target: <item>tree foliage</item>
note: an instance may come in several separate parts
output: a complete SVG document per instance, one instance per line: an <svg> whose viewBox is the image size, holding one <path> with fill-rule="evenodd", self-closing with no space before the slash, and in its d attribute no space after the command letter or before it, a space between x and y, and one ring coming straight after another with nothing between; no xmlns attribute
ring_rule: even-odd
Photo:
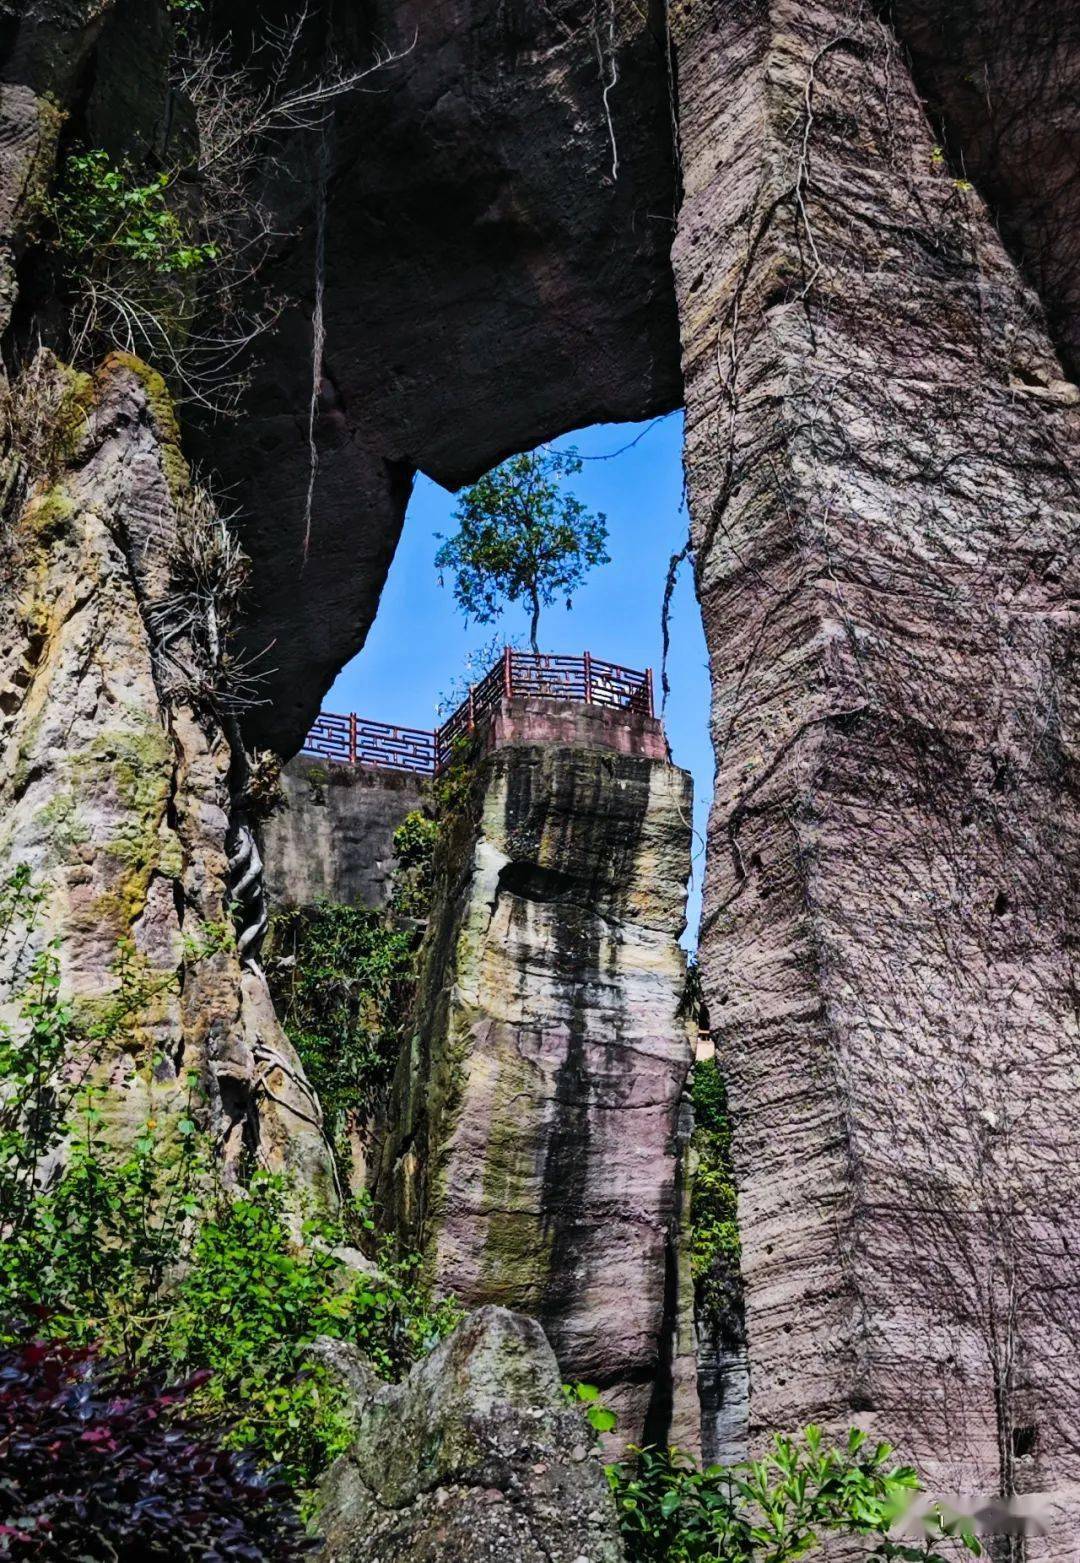
<svg viewBox="0 0 1080 1563"><path fill-rule="evenodd" d="M490 624L511 604L524 603L531 611L530 636L533 651L539 653L538 630L541 608L564 598L567 608L590 568L608 561L606 516L591 512L564 485L583 469L577 451L542 448L509 458L460 494L454 515L459 531L442 542L434 560L441 578L452 575L454 597L467 618Z"/></svg>
<svg viewBox="0 0 1080 1563"><path fill-rule="evenodd" d="M325 901L307 909L278 911L273 917L266 966L277 1010L321 1103L327 1132L343 1175L349 1176L351 1128L370 1119L393 1072L400 1049L402 1028L413 990L418 933L412 925L400 925L377 910Z"/></svg>
<svg viewBox="0 0 1080 1563"><path fill-rule="evenodd" d="M695 1123L692 1142L695 1162L691 1190L691 1264L699 1318L737 1341L743 1337L740 1267L741 1245L737 1219L737 1194L732 1163L731 1130L725 1084L715 1058L700 1059L694 1065L691 1087Z"/></svg>
<svg viewBox="0 0 1080 1563"><path fill-rule="evenodd" d="M331 1336L357 1344L379 1375L395 1378L457 1322L455 1306L433 1301L418 1279L418 1261L378 1237L366 1208L348 1208L340 1219L310 1215L298 1225L299 1195L283 1177L255 1172L246 1188L224 1189L215 1173L215 1152L198 1125L205 1112L196 1078L190 1078L186 1110L174 1099L160 1120L150 1116L133 1133L102 1110L107 1097L91 1085L105 1050L132 1044L141 1008L156 992L131 950L121 949L115 994L83 1015L63 994L56 951L26 948L42 895L23 869L0 885L0 962L15 994L16 1018L0 1026L0 1217L0 1339L18 1344L32 1320L44 1336L95 1350L106 1373L116 1367L158 1382L175 1382L205 1371L185 1403L185 1422L224 1447L255 1449L301 1487L309 1485L350 1440L347 1395L308 1354L316 1337ZM343 1249L365 1245L375 1263L365 1270L347 1263ZM194 962L216 947L214 930L189 954Z"/></svg>

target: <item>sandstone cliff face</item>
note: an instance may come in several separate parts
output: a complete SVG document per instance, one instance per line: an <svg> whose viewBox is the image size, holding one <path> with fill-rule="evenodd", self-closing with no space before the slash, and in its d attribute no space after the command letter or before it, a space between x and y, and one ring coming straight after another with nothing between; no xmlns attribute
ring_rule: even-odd
<svg viewBox="0 0 1080 1563"><path fill-rule="evenodd" d="M408 813L422 805L421 777L409 773L327 762L300 754L283 769L281 781L284 804L264 825L263 838L267 893L271 905L285 907L315 906L320 900L384 909L390 899L394 861L393 835Z"/></svg>
<svg viewBox="0 0 1080 1563"><path fill-rule="evenodd" d="M1020 0L1006 6L998 0L898 0L892 15L900 41L911 51L916 84L924 94L954 173L976 183L1011 250L1046 311L1051 334L1074 380L1080 367L1080 155L1080 14L1070 0Z"/></svg>
<svg viewBox="0 0 1080 1563"><path fill-rule="evenodd" d="M846 0L682 0L670 6L672 61L659 8L618 0L598 59L587 5L377 1L336 16L338 49L365 61L377 36L407 55L327 131L282 145L273 201L284 233L274 278L290 304L258 370L239 430L200 431L203 450L235 481L256 571L246 639L257 651L275 640L273 702L251 727L289 750L373 615L415 468L449 483L581 420L659 412L681 396L668 245L676 192L670 118L675 84L685 191L675 255L688 414L687 459L699 582L713 665L718 781L702 959L738 1121L755 1432L815 1416L870 1419L953 1486L1057 1489L1076 1479L1076 980L1076 394L1051 351L1039 304L1067 350L1075 343L1075 182L1066 151L1076 96L1075 20L1058 0L896 1L894 21L948 134L939 153L891 31ZM176 453L137 383L101 393L94 433L64 485L72 513L32 504L21 524L25 569L5 606L3 850L50 867L49 925L65 935L68 982L90 997L108 987L111 945L126 925L156 969L177 977L152 1022L175 1094L183 1046L217 1081L221 1128L234 1150L261 1067L244 1019L262 992L224 953L190 983L174 950L181 920L223 917L226 761L220 733L162 704L135 598L159 590L141 555L146 523L169 525L156 452ZM528 1284L573 1349L588 1335L587 1314L548 1292L545 1256L561 1231L573 1272L579 1194L559 1203L534 1166L574 1142L571 1106L600 1144L613 1083L646 1106L625 1112L653 1158L644 1219L614 1263L653 1264L672 1211L671 1106L682 1062L633 1036L634 1071L617 1069L549 962L535 976L563 1029L553 1055L505 984L505 957L478 937L432 954L433 994L461 948L471 988L499 998L488 1073L477 1071L477 1135L512 1115L494 1094L505 1062L528 1078L535 1144L507 1137L496 1166L521 1208L463 1180L460 1206L440 1210L451 1265L457 1232L517 1221ZM59 127L47 94L106 141L154 140L164 122L159 0L33 0L1 25L0 310L10 313L34 190L47 175ZM470 858L454 925L462 939L498 916L516 954L558 945L530 879L495 892ZM301 569L309 388L320 393L311 553ZM414 1095L402 1124L480 1165L463 1113L440 1139ZM625 935L571 899L573 936L598 961ZM321 227L327 350L313 366L311 314ZM979 197L988 195L1037 295L1024 290ZM453 1061L419 1055L416 1078L449 1089ZM396 1148L399 1199L418 1194L404 1132ZM605 1211L610 1191L590 1158L566 1156L568 1178L583 1163ZM151 1087L117 1059L117 1101ZM299 1085L296 1146L318 1145ZM1045 1555L1065 1556L1077 1524L1063 1519ZM221 8L242 41L256 8ZM587 992L599 1026L610 1014L600 981ZM613 1300L583 1271L599 1319ZM274 1096L299 1078L283 1053ZM496 852L519 861L495 819ZM655 958L634 916L629 939Z"/></svg>
<svg viewBox="0 0 1080 1563"><path fill-rule="evenodd" d="M944 166L893 41L858 5L771 0L764 5L688 4L676 12L685 196L674 260L682 310L689 480L699 587L714 672L713 732L718 764L701 953L710 1008L736 1114L754 1428L855 1417L890 1435L948 1488L1065 1492L1076 1479L1077 1118L1080 1044L1072 995L1077 852L1077 397L1050 349L1037 304L1006 257L975 193ZM1055 1530L1027 1556L1072 1557L1077 1521L1066 1497Z"/></svg>
<svg viewBox="0 0 1080 1563"><path fill-rule="evenodd" d="M158 615L172 588L172 562L190 486L167 396L159 379L135 361L116 357L91 381L55 367L50 373L63 385L71 454L50 483L38 482L9 539L0 670L0 875L28 865L47 897L23 939L8 941L18 958L3 974L5 1002L16 1008L29 955L56 939L65 989L89 1018L123 993L123 949L131 946L137 995L122 1041L105 1057L90 1060L106 1114L122 1138L156 1115L182 1110L196 1076L196 1106L204 1091L225 1164L235 1162L245 1141L270 1165L294 1167L308 1184L333 1196L318 1107L275 1019L258 970L242 972L231 938L227 842L232 754L220 727L207 713L163 694Z"/></svg>
<svg viewBox="0 0 1080 1563"><path fill-rule="evenodd" d="M675 1246L677 1110L690 1059L686 1027L677 1014L686 965L678 944L689 864L690 786L686 774L660 761L552 745L500 748L479 770L472 813L459 821L448 851L444 894L431 919L411 1056L402 1060L377 1194L425 1249L435 1278L470 1306L492 1301L530 1313L543 1323L566 1377L600 1385L626 1439L669 1421L677 1291Z"/></svg>

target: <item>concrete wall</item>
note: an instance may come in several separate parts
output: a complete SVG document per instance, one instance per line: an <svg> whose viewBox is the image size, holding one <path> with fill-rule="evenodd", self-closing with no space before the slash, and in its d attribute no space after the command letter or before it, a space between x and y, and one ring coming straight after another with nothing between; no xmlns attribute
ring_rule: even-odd
<svg viewBox="0 0 1080 1563"><path fill-rule="evenodd" d="M263 835L267 890L271 906L305 906L322 899L380 907L387 902L393 861L393 834L406 815L420 804L422 778L402 772L324 762L302 754L288 763L282 777L288 806L267 822Z"/></svg>
<svg viewBox="0 0 1080 1563"><path fill-rule="evenodd" d="M661 761L669 760L670 756L662 724L659 719L623 710L565 700L556 700L531 696L515 696L500 703L489 730L489 742L492 749L511 744L556 744L576 748L599 749Z"/></svg>

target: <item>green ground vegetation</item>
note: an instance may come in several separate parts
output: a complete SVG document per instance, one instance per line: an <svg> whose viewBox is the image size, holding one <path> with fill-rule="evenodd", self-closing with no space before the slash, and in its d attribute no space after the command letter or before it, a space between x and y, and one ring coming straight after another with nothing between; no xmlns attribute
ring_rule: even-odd
<svg viewBox="0 0 1080 1563"><path fill-rule="evenodd" d="M170 1381L207 1371L184 1413L235 1447L254 1446L301 1488L309 1487L350 1438L347 1394L309 1356L309 1345L322 1335L354 1342L381 1377L396 1378L456 1323L456 1307L433 1299L418 1281L418 1262L378 1237L366 1206L355 1203L335 1218L296 1215L301 1198L284 1177L254 1171L241 1187L225 1188L204 1127L206 1115L196 1078L132 1132L119 1133L108 1092L94 1088L95 1064L105 1051L116 1052L151 992L131 951L121 952L116 997L87 1011L63 995L58 951L50 944L31 954L29 937L42 895L21 869L0 888L0 955L17 975L16 1016L0 1028L0 1219L6 1238L0 1250L0 1339L22 1340L29 1325L52 1339L94 1344L103 1359ZM346 1245L365 1244L374 1264L361 1270L347 1262ZM148 1059L151 1074L164 1062ZM193 946L190 960L206 958Z"/></svg>

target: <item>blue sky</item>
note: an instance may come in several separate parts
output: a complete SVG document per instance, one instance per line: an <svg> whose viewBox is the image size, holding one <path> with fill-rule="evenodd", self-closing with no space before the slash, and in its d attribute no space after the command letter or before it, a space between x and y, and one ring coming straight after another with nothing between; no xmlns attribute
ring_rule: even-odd
<svg viewBox="0 0 1080 1563"><path fill-rule="evenodd" d="M659 690L661 604L668 560L684 539L687 520L682 498L682 414L677 412L654 424L595 425L553 442L560 447L575 446L587 460L573 490L590 508L607 514L611 563L593 570L569 612L561 605L543 611L540 628L541 649L564 653L590 652L631 667L654 669ZM448 587L440 587L433 562L438 543L435 533L452 533L454 496L420 475L375 622L363 651L341 672L325 702L326 709L404 725L434 727L440 699L449 696L473 656L496 637L527 642L527 613L512 607L495 626L466 625ZM708 735L709 690L705 647L689 566L684 565L673 603L669 673L672 689L664 719L675 762L692 771L695 784L694 866L686 944L690 944L699 919L704 832L714 769Z"/></svg>

